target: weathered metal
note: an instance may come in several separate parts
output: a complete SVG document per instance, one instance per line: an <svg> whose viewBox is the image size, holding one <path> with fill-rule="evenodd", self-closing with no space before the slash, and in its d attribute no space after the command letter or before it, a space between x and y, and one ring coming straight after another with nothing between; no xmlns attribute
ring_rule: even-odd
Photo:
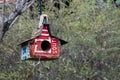
<svg viewBox="0 0 120 80"><path fill-rule="evenodd" d="M31 60L39 60L37 59L45 60L58 59L60 57L60 53L61 49L60 46L67 43L66 41L62 40L51 35L50 32L49 25L44 24L42 30L41 34L35 38L30 39L24 42L23 42L20 44L22 48L22 52L21 59L24 60L28 60L26 59Z"/></svg>

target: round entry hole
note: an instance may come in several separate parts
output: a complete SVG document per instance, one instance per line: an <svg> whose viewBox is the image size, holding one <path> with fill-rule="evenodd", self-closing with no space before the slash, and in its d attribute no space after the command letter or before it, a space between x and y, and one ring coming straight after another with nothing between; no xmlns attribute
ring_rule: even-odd
<svg viewBox="0 0 120 80"><path fill-rule="evenodd" d="M48 51L50 48L50 42L46 41L44 41L41 43L41 47L43 51Z"/></svg>

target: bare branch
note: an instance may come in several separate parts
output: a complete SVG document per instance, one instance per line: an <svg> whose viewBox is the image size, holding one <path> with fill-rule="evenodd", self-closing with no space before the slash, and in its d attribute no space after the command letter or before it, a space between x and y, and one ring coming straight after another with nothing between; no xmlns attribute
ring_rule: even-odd
<svg viewBox="0 0 120 80"><path fill-rule="evenodd" d="M4 35L9 29L9 28L13 26L11 25L15 23L14 22L18 19L19 15L20 15L28 9L35 1L36 0L17 0L16 4L16 8L14 9L6 20L2 21L1 20L3 19L0 19L0 39L1 41ZM4 25L2 25L2 22L4 22ZM0 18L2 18L1 16Z"/></svg>

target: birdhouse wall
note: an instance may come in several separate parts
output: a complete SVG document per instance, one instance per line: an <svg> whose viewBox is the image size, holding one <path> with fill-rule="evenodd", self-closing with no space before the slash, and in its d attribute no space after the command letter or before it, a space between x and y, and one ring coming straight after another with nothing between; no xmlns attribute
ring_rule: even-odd
<svg viewBox="0 0 120 80"><path fill-rule="evenodd" d="M33 57L49 58L58 58L60 55L60 45L59 47L60 41L59 40L51 36L49 30L48 31L48 26L43 26L41 35L34 39L30 45L31 45L31 52Z"/></svg>
<svg viewBox="0 0 120 80"><path fill-rule="evenodd" d="M21 52L22 50L21 55L21 60L25 60L30 58L30 45L29 42L26 43L20 47L22 47L22 49Z"/></svg>

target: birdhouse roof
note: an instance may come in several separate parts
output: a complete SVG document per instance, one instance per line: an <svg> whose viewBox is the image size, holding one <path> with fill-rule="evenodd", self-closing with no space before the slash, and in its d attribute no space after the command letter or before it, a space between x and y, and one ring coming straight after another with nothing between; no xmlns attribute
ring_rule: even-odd
<svg viewBox="0 0 120 80"><path fill-rule="evenodd" d="M50 28L49 29L49 24L43 24L48 27L48 32L50 37L55 38L59 40L62 46L63 45L67 43L67 42L57 37L51 35ZM41 37L41 34L35 37L24 41L17 45L22 45L29 42L30 41L39 37L40 35Z"/></svg>

